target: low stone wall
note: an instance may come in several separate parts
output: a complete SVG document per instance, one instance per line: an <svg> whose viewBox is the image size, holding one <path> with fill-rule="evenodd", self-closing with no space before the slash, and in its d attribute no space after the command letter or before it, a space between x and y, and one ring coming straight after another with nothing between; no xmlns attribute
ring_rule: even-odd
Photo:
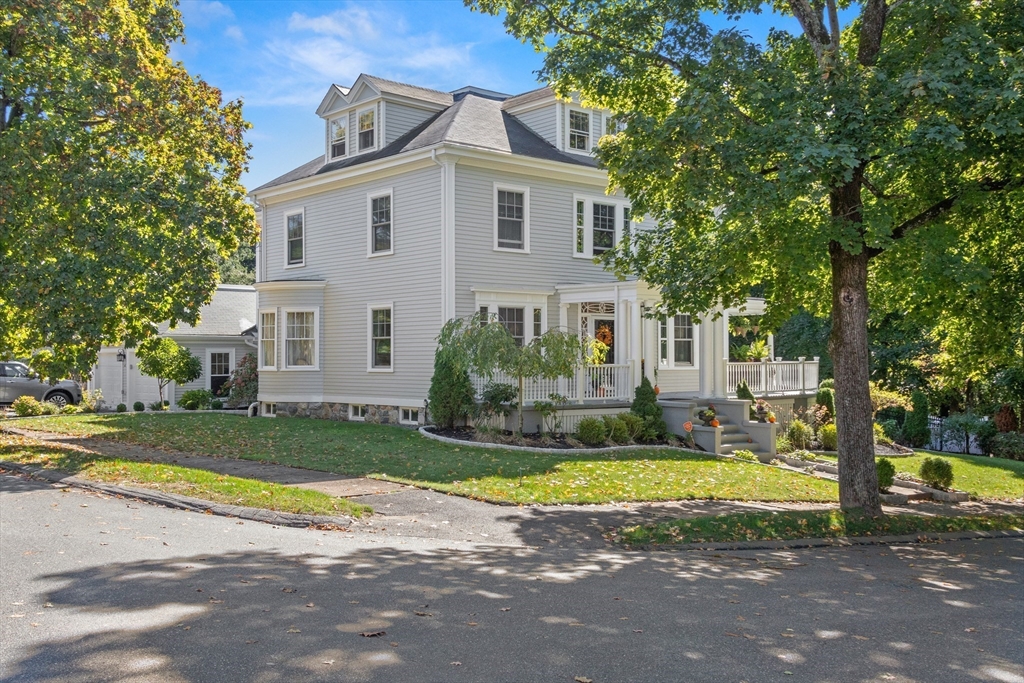
<svg viewBox="0 0 1024 683"><path fill-rule="evenodd" d="M316 402L310 403L301 402L293 403L286 403L278 402L276 405L277 417L301 417L339 421L349 421L349 404L345 403ZM401 416L400 406L366 404L366 419L358 421L381 424L399 424Z"/></svg>

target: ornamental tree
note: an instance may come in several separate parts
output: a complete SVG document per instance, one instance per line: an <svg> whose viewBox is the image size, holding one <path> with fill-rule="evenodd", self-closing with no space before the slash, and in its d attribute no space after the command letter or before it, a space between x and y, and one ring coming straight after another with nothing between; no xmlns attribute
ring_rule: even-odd
<svg viewBox="0 0 1024 683"><path fill-rule="evenodd" d="M201 306L212 299L220 260L258 237L255 216L239 180L249 158L240 101L223 103L220 91L192 75L168 56L169 45L182 37L183 26L174 0L23 0L5 4L0 20L0 224L0 352L26 358L42 347L51 350L33 364L50 377L89 372L101 344L131 343L155 334L154 322L195 323Z"/></svg>
<svg viewBox="0 0 1024 683"><path fill-rule="evenodd" d="M202 362L187 349L168 337L151 337L140 344L137 352L139 370L144 374L156 378L158 382L159 397L162 406L164 399L164 389L172 381L180 385L194 381L202 375Z"/></svg>
<svg viewBox="0 0 1024 683"><path fill-rule="evenodd" d="M743 32L744 22L763 8L760 0L604 0L467 0L476 9L495 14L506 11L506 29L546 54L540 74L562 98L577 92L584 104L609 109L625 121L625 131L601 139L597 155L614 185L630 196L634 215L651 215L657 225L608 257L609 265L661 287L665 308L695 315L716 307L742 304L753 284L764 286L768 324L775 327L801 305L811 312L831 315L830 351L834 364L839 446L841 507L880 515L869 393L868 305L870 284L882 271L891 279L920 279L914 266L933 245L954 246L969 223L984 227L971 235L985 244L999 236L1020 236L1024 174L1024 42L1020 0L864 1L855 6L830 0L774 0L769 7L799 24L799 31L772 30L762 46ZM985 274L963 262L951 262L964 286L984 284Z"/></svg>

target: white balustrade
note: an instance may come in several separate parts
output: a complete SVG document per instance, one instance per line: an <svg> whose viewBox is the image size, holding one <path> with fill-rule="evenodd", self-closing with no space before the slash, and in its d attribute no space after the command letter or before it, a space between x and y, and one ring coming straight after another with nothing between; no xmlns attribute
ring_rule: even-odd
<svg viewBox="0 0 1024 683"><path fill-rule="evenodd" d="M551 394L560 394L574 402L586 400L631 400L633 393L631 365L626 364L619 365L607 365L587 366L578 370L573 377L550 380L541 378L527 378L524 383L524 402L531 403L538 400L548 401ZM499 372L488 378L472 374L471 379L478 400L489 383L500 383L518 387L518 381L515 377Z"/></svg>
<svg viewBox="0 0 1024 683"><path fill-rule="evenodd" d="M742 381L746 382L754 396L796 394L812 392L817 390L819 365L818 359L810 360L763 362L731 362L727 364L727 378L728 396L735 396L736 386Z"/></svg>

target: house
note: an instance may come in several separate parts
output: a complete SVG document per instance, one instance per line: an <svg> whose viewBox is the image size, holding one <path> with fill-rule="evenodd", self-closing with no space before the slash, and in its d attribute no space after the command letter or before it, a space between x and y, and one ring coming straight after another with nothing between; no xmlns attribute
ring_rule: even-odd
<svg viewBox="0 0 1024 683"><path fill-rule="evenodd" d="M166 322L159 326L159 334L173 339L200 359L204 371L198 379L188 384L178 385L172 383L165 388L164 398L170 401L172 409L184 392L191 389L205 389L215 392L226 382L231 372L245 354L256 350L257 291L252 287L240 285L219 285L210 303L202 307L198 324L194 327L183 323L172 330ZM102 347L87 388L102 391L104 407L111 408L122 402L130 408L137 400L148 405L159 400L157 380L140 372L134 348Z"/></svg>
<svg viewBox="0 0 1024 683"><path fill-rule="evenodd" d="M548 87L513 96L470 86L448 93L361 74L351 87L331 86L317 110L324 127L324 154L252 191L264 229L258 255L260 403L263 413L420 424L432 372L436 338L445 320L482 311L497 317L524 343L554 326L604 338L612 346L604 365L582 369L574 379L530 383L528 400L541 399L556 391L593 410L629 401L643 374L657 380L664 399L693 400L730 397L740 376L762 383L762 393L801 397L817 385L816 362L766 363L765 367L734 369L728 360L728 316L649 318L661 298L656 290L637 280L620 281L593 261L633 230L644 229L624 195L606 193L608 177L592 156L601 136L619 130L611 113L559 100ZM751 299L742 314L757 314L764 301Z"/></svg>

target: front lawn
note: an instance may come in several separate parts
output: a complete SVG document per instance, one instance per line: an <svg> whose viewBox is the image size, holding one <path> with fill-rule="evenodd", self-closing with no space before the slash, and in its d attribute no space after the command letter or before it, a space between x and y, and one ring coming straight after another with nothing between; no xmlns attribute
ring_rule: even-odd
<svg viewBox="0 0 1024 683"><path fill-rule="evenodd" d="M358 518L373 511L370 507L315 491L220 474L200 469L106 457L53 444L0 433L0 460L52 469L97 481L151 489L193 497L213 502L286 512L322 515L344 515Z"/></svg>
<svg viewBox="0 0 1024 683"><path fill-rule="evenodd" d="M625 527L612 534L614 540L629 546L773 540L787 540L809 538L834 538L852 536L880 536L961 531L1024 530L1024 514L952 517L909 515L887 515L876 518L835 510L803 512L792 511L743 513L673 520L654 524Z"/></svg>
<svg viewBox="0 0 1024 683"><path fill-rule="evenodd" d="M670 449L617 450L600 454L538 453L448 444L428 439L411 429L381 425L292 418L254 419L215 414L144 414L76 415L17 422L16 427L84 436L92 436L193 453L250 459L358 476L381 478L495 502L522 503L588 503L693 499L835 502L838 498L836 483L763 466Z"/></svg>
<svg viewBox="0 0 1024 683"><path fill-rule="evenodd" d="M898 472L908 472L916 476L925 457L939 457L952 462L954 478L951 486L955 489L968 492L974 498L986 500L1024 500L1024 462L1005 459L918 450L916 455L908 457L889 458ZM821 459L836 460L836 456L815 454Z"/></svg>

